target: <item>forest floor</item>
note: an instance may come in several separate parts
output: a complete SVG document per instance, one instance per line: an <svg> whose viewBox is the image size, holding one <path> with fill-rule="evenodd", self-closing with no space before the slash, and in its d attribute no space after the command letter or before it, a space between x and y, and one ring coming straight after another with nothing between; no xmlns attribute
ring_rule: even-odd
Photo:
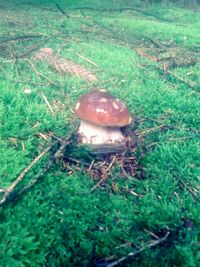
<svg viewBox="0 0 200 267"><path fill-rule="evenodd" d="M200 207L199 202L200 180L200 21L199 8L193 10L171 5L134 5L129 1L56 1L18 1L5 1L0 6L0 178L0 266L94 266L98 267L127 266L197 266L200 259ZM79 97L85 93L98 88L107 90L125 102L133 116L133 121L126 131L132 142L126 153L98 158L91 156L88 150L77 148L75 134L78 121L74 113L74 108ZM55 62L35 59L40 48L51 48L60 60L59 67ZM73 71L61 66L68 61L73 62ZM93 78L89 80L87 73L91 74Z"/></svg>

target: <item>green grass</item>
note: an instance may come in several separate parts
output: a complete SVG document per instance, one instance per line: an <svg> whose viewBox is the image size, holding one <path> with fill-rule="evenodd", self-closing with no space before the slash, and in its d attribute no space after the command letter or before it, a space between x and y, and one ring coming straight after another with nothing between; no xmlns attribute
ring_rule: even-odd
<svg viewBox="0 0 200 267"><path fill-rule="evenodd" d="M47 134L51 132L60 137L68 137L77 121L72 111L79 96L93 88L105 88L118 97L124 100L135 118L136 133L142 137L136 156L141 157L140 164L145 174L144 180L133 177L121 178L117 167L113 171L112 176L103 187L97 188L92 194L90 190L98 182L93 180L83 171L75 171L69 176L60 161L56 163L44 176L40 182L18 201L0 209L0 266L10 267L35 266L97 266L98 259L105 259L111 256L114 261L144 246L144 250L131 260L126 261L127 266L199 266L200 224L199 186L200 178L200 93L199 85L200 73L199 60L195 66L181 67L171 70L177 75L188 81L196 82L197 86L193 88L175 79L166 79L160 75L153 62L139 56L136 52L136 46L149 45L148 38L165 41L173 37L175 47L195 52L198 59L200 50L199 13L175 6L153 5L140 7L138 0L135 7L130 1L59 1L59 4L69 17L65 17L56 7L54 1L30 1L10 1L1 4L0 19L0 160L0 189L6 189L23 170L49 143L39 133ZM32 49L36 50L42 47L51 47L62 56L74 61L96 73L99 80L91 85L78 77L62 76L42 62L37 63L32 60ZM132 11L116 12L101 12L90 9L80 11L74 9L85 6L94 8L111 9L129 7L143 10L154 16ZM28 174L24 182L19 187L33 179L49 159L46 155ZM169 235L164 242L151 248L147 245L157 236L162 239L168 231ZM8 41L8 38L26 35L38 35L35 37ZM42 98L42 93L46 96L54 111L53 115ZM78 56L78 53L91 60L97 65L96 67ZM30 94L23 93L26 88L32 89Z"/></svg>

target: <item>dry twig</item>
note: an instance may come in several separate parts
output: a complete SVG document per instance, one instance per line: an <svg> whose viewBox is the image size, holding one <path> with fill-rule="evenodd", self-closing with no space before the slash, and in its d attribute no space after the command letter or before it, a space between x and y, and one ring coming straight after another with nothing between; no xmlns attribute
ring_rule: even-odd
<svg viewBox="0 0 200 267"><path fill-rule="evenodd" d="M169 71L169 67L164 64L163 66L157 66L153 65L154 68L160 72L166 77L167 76L175 79L180 82L185 84L189 87L193 89L195 89L198 85L197 83L185 80L185 79L179 76L170 70ZM140 56L149 60L153 62L159 62L159 60L157 56L153 56L146 52L144 48L138 47L140 48L136 48L135 50L139 56ZM153 43L158 45L158 43L148 37L148 39L152 41ZM186 64L189 65L193 63L191 62L189 63ZM181 65L185 65L184 61ZM169 60L171 58L170 56ZM166 61L166 58L165 59Z"/></svg>
<svg viewBox="0 0 200 267"><path fill-rule="evenodd" d="M191 186L190 186L183 181L179 176L175 175L174 176L180 183L183 188L187 189L194 198L197 199L199 193L197 189L196 192L194 188L192 190Z"/></svg>
<svg viewBox="0 0 200 267"><path fill-rule="evenodd" d="M29 164L22 172L12 184L6 189L4 194L1 200L0 201L0 206L1 206L5 203L7 199L14 190L16 186L20 183L31 168L43 157L46 153L50 151L55 144L58 142L54 142L54 143L50 145L44 150Z"/></svg>
<svg viewBox="0 0 200 267"><path fill-rule="evenodd" d="M43 34L36 34L34 35L30 35L14 36L10 37L10 36L5 37L5 36L0 38L0 44L6 42L20 40L25 39L40 38L41 38L47 35Z"/></svg>
<svg viewBox="0 0 200 267"><path fill-rule="evenodd" d="M184 79L178 76L174 73L169 70L166 70L166 71L161 68L158 69L160 70L164 72L165 72L165 74L171 75L171 76L182 83L186 84L188 86L193 89L197 87L197 84L195 82L187 81Z"/></svg>
<svg viewBox="0 0 200 267"><path fill-rule="evenodd" d="M16 196L18 197L24 193L25 192L26 192L36 184L40 179L50 168L58 158L62 156L62 154L64 151L67 145L68 145L72 142L68 139L63 141L62 141L60 146L58 150L55 152L46 165L39 173L35 178L35 179L32 180L25 186L20 190L17 192Z"/></svg>
<svg viewBox="0 0 200 267"><path fill-rule="evenodd" d="M93 186L90 191L91 193L96 189L102 185L107 179L109 177L105 176L107 177L103 176L98 183Z"/></svg>
<svg viewBox="0 0 200 267"><path fill-rule="evenodd" d="M112 267L120 265L120 264L129 259L135 256L145 250L153 247L165 241L169 235L170 233L171 232L167 232L167 234L162 238L154 240L152 240L141 246L138 250L134 252L130 252L127 256L122 257L119 259L113 262L108 264L106 267Z"/></svg>
<svg viewBox="0 0 200 267"><path fill-rule="evenodd" d="M70 18L70 16L66 14L66 12L62 9L58 3L55 4L56 7L60 12L62 14L67 18Z"/></svg>
<svg viewBox="0 0 200 267"><path fill-rule="evenodd" d="M158 20L168 22L173 22L170 20L159 17L154 14L150 13L140 9L134 8L124 8L108 9L97 8L89 7L76 7L78 8L74 8L74 10L87 10L96 11L101 13L102 12L121 12L128 11L140 13L145 15L153 17Z"/></svg>
<svg viewBox="0 0 200 267"><path fill-rule="evenodd" d="M75 54L89 63L97 67L99 66L91 60L85 57L78 53Z"/></svg>
<svg viewBox="0 0 200 267"><path fill-rule="evenodd" d="M49 102L46 97L42 92L41 95L45 102L47 106L52 114L55 114Z"/></svg>
<svg viewBox="0 0 200 267"><path fill-rule="evenodd" d="M42 77L47 80L50 84L56 85L56 83L48 78L48 77L43 74L37 70L33 63L29 60L28 61L28 62L31 66L38 76Z"/></svg>
<svg viewBox="0 0 200 267"><path fill-rule="evenodd" d="M75 128L69 136L68 138L64 139L56 138L57 140L55 141L50 145L35 158L22 172L17 178L5 192L1 200L0 201L0 207L18 198L24 193L26 192L36 184L41 178L50 168L55 162L57 159L61 157L67 145L68 145L72 142L72 138L77 130L77 126ZM36 163L48 152L57 144L60 144L59 148L56 151L50 158L45 167L39 172L37 176L33 179L26 185L20 189L19 190L15 189L18 184L22 181L25 176Z"/></svg>
<svg viewBox="0 0 200 267"><path fill-rule="evenodd" d="M169 142L179 142L191 139L192 139L196 136L184 136L186 137L174 138L170 138L166 140L162 140L160 141L154 142L148 145L147 146L146 148L148 149L155 146L156 145L163 142L165 143L166 141L166 143ZM199 134L196 135L199 136Z"/></svg>

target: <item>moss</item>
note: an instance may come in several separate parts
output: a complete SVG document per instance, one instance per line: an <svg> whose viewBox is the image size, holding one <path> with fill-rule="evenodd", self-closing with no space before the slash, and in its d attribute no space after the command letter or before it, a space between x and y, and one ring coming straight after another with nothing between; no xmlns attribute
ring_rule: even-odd
<svg viewBox="0 0 200 267"><path fill-rule="evenodd" d="M132 1L106 1L60 1L59 4L69 17L64 16L55 5L54 1L10 1L2 4L0 21L2 25L0 29L1 36L0 101L0 177L0 189L7 188L23 170L49 143L42 137L52 133L59 137L67 137L77 122L72 110L79 96L93 88L105 88L126 102L134 117L137 134L143 141L135 155L140 157L140 164L145 174L142 180L134 177L121 178L118 167L114 169L108 181L91 194L90 190L97 183L83 170L74 170L72 175L68 175L61 162L57 162L34 188L16 202L0 210L0 266L92 266L110 257L115 260L144 246L144 250L135 257L127 261L127 266L198 266L199 258L199 231L200 211L198 190L200 173L199 156L199 135L200 115L199 108L200 96L198 87L192 89L185 84L173 79L168 80L157 71L154 63L138 55L135 48L139 46L146 46L148 37L158 41L166 41L173 37L175 49L182 48L191 51L199 57L199 15L192 10L187 10L171 4L167 6L163 4L139 5L139 1L133 5ZM99 80L91 84L71 76L59 75L44 62L36 63L31 59L35 51L41 47L50 47L62 56L82 65L96 74ZM177 76L199 83L199 63L193 66L177 68L173 70ZM45 157L29 173L23 183L30 182L45 164L49 158ZM146 13L129 10L121 12L100 12L95 8L110 9L125 8L140 9ZM162 238L169 232L166 240L151 248L147 246L157 238ZM89 161L84 151L74 150L74 155ZM46 97L53 110L53 115L41 94ZM75 10L81 6L93 7L93 9ZM25 92L28 87L30 94Z"/></svg>

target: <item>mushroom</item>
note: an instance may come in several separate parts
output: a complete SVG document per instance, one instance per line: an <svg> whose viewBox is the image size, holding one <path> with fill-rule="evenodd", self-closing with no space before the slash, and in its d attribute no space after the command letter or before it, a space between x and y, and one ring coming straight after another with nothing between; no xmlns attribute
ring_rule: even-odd
<svg viewBox="0 0 200 267"><path fill-rule="evenodd" d="M93 146L109 145L113 147L118 144L125 146L125 140L120 128L131 124L132 118L128 110L123 102L108 92L104 90L96 90L84 95L80 97L76 105L75 109L75 113L81 121L79 126L78 133L80 135L81 143L86 144L95 145Z"/></svg>

